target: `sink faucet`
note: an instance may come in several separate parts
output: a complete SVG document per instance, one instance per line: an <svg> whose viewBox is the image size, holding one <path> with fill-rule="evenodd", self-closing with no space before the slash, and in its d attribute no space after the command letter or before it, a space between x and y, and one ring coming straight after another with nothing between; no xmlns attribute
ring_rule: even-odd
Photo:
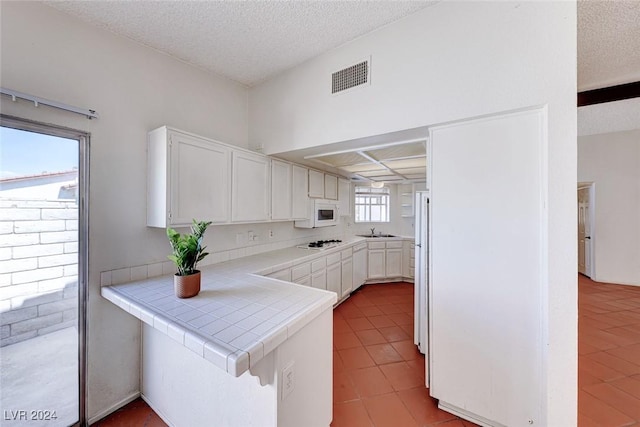
<svg viewBox="0 0 640 427"><path fill-rule="evenodd" d="M372 237L375 233L375 227L370 229L371 231L371 233Z"/></svg>

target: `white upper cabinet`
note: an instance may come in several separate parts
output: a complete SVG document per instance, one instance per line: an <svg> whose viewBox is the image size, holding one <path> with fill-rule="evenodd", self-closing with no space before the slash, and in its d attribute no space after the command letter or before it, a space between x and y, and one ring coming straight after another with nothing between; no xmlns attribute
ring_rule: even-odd
<svg viewBox="0 0 640 427"><path fill-rule="evenodd" d="M270 216L270 159L263 155L233 150L232 156L232 222L251 222L268 221Z"/></svg>
<svg viewBox="0 0 640 427"><path fill-rule="evenodd" d="M292 216L292 164L280 161L273 159L271 163L271 220L289 220Z"/></svg>
<svg viewBox="0 0 640 427"><path fill-rule="evenodd" d="M211 140L180 132L166 127L162 127L148 133L147 211L147 225L154 227L172 227L189 226L193 219L218 223L229 222L230 181L230 149Z"/></svg>
<svg viewBox="0 0 640 427"><path fill-rule="evenodd" d="M297 165L292 165L292 219L307 219L308 211L308 204L309 174L308 169Z"/></svg>
<svg viewBox="0 0 640 427"><path fill-rule="evenodd" d="M324 195L325 199L338 200L338 179L336 176L325 174L324 177Z"/></svg>
<svg viewBox="0 0 640 427"><path fill-rule="evenodd" d="M309 180L308 185L308 197L313 198L325 198L325 182L324 173L313 170L309 170L308 177Z"/></svg>
<svg viewBox="0 0 640 427"><path fill-rule="evenodd" d="M339 211L339 216L351 216L351 181L341 178L338 181L338 189Z"/></svg>

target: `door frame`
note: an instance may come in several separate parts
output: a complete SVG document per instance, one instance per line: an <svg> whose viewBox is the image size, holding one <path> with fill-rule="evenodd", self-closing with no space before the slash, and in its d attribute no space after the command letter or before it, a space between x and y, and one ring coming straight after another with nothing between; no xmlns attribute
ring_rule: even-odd
<svg viewBox="0 0 640 427"><path fill-rule="evenodd" d="M78 262L78 399L79 407L78 422L73 426L87 426L87 328L89 253L89 172L90 150L90 134L84 131L30 120L0 113L0 126L70 139L78 140Z"/></svg>
<svg viewBox="0 0 640 427"><path fill-rule="evenodd" d="M590 237L589 242L589 250L590 259L588 271L589 277L596 282L595 256L596 238L596 226L595 215L596 201L595 182L578 182L577 191L587 188L589 189L589 214L587 220L589 224L589 233Z"/></svg>

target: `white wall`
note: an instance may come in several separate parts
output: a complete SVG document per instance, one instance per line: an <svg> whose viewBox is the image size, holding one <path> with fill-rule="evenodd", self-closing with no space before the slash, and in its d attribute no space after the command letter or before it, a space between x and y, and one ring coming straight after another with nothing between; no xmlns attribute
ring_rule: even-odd
<svg viewBox="0 0 640 427"><path fill-rule="evenodd" d="M544 418L538 424L554 426L576 425L577 399L577 278L575 181L576 175L576 5L572 2L463 2L444 1L312 60L250 90L250 145L263 144L266 153L275 153L333 143L536 105L548 105L548 170L543 179L549 182L547 231L548 247L544 255L548 260L549 269L543 285L545 298L543 310L549 314L543 332L547 344L544 371ZM372 57L371 85L337 96L330 95L330 73L368 56Z"/></svg>
<svg viewBox="0 0 640 427"><path fill-rule="evenodd" d="M593 279L602 282L640 285L640 129L635 130L578 137L578 182L595 182L595 232L592 237L595 248L595 273Z"/></svg>
<svg viewBox="0 0 640 427"><path fill-rule="evenodd" d="M90 190L89 331L89 416L94 417L139 390L139 321L100 297L99 272L121 267L144 264L165 258L168 251L164 230L146 228L146 132L165 124L240 146L247 147L247 91L245 87L203 71L152 50L79 21L45 5L33 2L1 2L1 87L96 110L101 117L95 121L41 106L37 109L25 101L14 102L3 96L0 106L3 113L91 132Z"/></svg>

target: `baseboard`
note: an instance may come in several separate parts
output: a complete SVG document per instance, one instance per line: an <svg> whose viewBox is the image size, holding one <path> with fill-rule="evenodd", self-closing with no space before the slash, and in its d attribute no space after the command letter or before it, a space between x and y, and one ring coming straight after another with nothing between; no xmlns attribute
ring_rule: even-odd
<svg viewBox="0 0 640 427"><path fill-rule="evenodd" d="M88 424L91 425L99 421L114 412L141 396L141 392L137 391L106 409L88 419Z"/></svg>
<svg viewBox="0 0 640 427"><path fill-rule="evenodd" d="M393 278L373 279L369 279L365 281L365 284L375 284L386 283L401 282L405 282L414 283L414 279L413 278L403 277L395 277Z"/></svg>
<svg viewBox="0 0 640 427"><path fill-rule="evenodd" d="M141 392L141 397L158 416L170 427L175 427L175 426L165 415L162 411L158 408L142 393Z"/></svg>

